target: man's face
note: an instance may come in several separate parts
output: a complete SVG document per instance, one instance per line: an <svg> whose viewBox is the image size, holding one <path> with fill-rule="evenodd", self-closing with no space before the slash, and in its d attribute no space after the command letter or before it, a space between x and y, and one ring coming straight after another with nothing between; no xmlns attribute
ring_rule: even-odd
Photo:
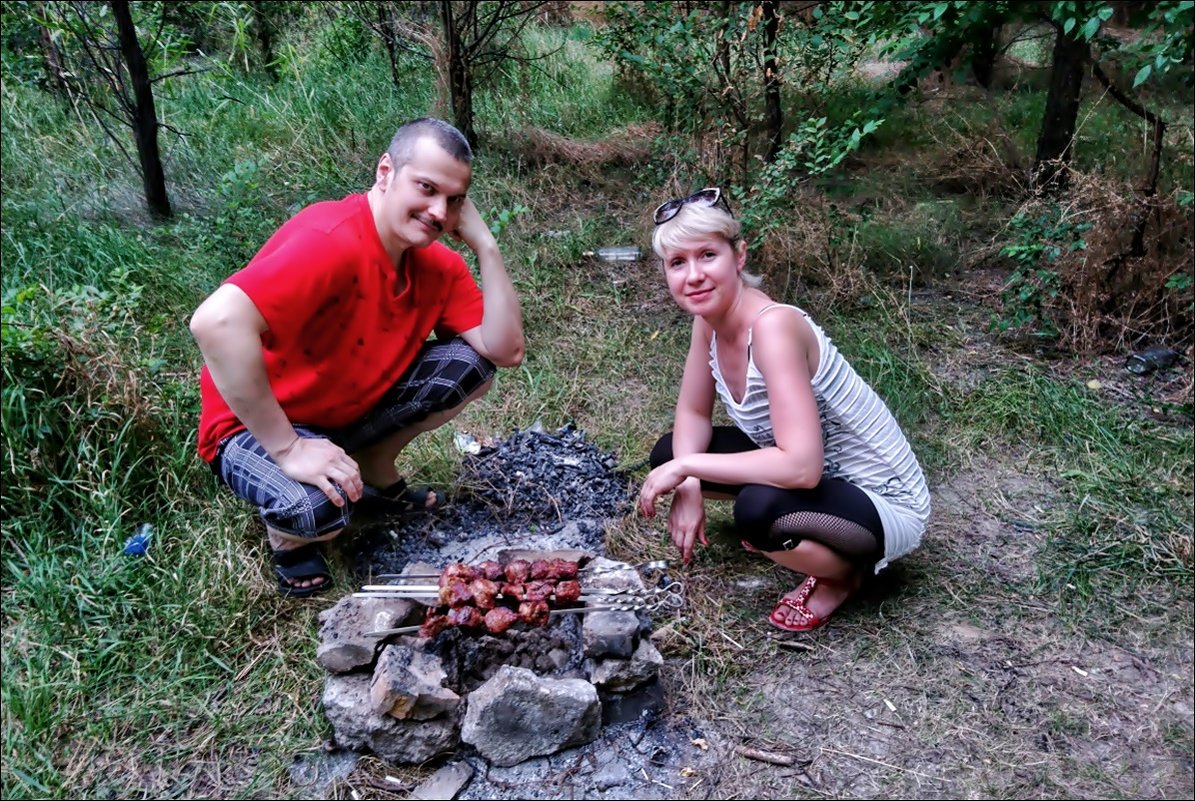
<svg viewBox="0 0 1195 801"><path fill-rule="evenodd" d="M425 247L438 239L442 234L455 230L471 179L471 166L453 158L430 138L424 137L415 143L410 162L395 170L388 154L382 155L377 170L375 189L380 192L380 201L375 210L375 218L381 238L388 250Z"/></svg>

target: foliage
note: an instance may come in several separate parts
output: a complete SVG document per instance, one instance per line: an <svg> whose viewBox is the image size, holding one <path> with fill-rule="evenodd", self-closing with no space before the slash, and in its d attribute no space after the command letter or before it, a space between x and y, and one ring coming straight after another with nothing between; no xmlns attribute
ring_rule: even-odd
<svg viewBox="0 0 1195 801"><path fill-rule="evenodd" d="M1055 205L1045 211L1034 215L1021 212L1011 220L1010 227L1017 236L1015 242L1002 247L1001 254L1012 259L1015 266L1002 291L1003 312L997 323L998 330L1005 331L1011 329L1030 330L1036 335L1049 338L1057 336L1058 330L1051 316L1059 298L1061 281L1057 269L1057 263L1064 252L1073 252L1087 248L1082 234L1092 227L1091 223L1066 219L1059 207Z"/></svg>
<svg viewBox="0 0 1195 801"><path fill-rule="evenodd" d="M1193 306L1189 265L1185 256L1192 219L1190 208L1182 205L1179 193L1155 199L1149 203L1143 252L1134 255L1124 221L1140 211L1132 191L1097 177L1077 174L1069 203L1046 202L1028 205L1011 220L1009 241L999 251L1014 265L1001 293L1001 312L993 321L995 330L1051 340L1069 349L1083 352L1111 347L1134 347L1143 342L1170 341L1180 346L1190 343Z"/></svg>
<svg viewBox="0 0 1195 801"><path fill-rule="evenodd" d="M751 235L753 248L761 243L784 222L783 212L798 194L799 186L810 179L826 173L841 164L848 154L858 149L864 137L875 132L884 120L864 119L864 112L856 112L846 124L835 128L828 128L826 117L806 120L788 139L776 159L764 167L757 179L747 187L735 186L731 192L742 206L741 218L745 228Z"/></svg>
<svg viewBox="0 0 1195 801"><path fill-rule="evenodd" d="M801 91L812 101L811 112L819 111L817 98L858 54L852 38L827 35L795 15L781 18L779 37L771 52L760 21L757 2L683 4L650 2L607 4L607 25L594 37L597 45L663 105L666 130L681 133L703 143L707 157L701 160L708 172L735 175L740 182L748 181L764 148L761 127L764 120L764 63L771 55L776 58L780 87L790 87L789 115L801 116Z"/></svg>

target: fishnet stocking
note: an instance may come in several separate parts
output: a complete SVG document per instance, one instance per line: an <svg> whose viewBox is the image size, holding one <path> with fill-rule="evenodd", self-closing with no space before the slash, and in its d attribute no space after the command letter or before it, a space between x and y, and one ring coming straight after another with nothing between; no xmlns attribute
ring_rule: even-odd
<svg viewBox="0 0 1195 801"><path fill-rule="evenodd" d="M860 559L872 556L878 548L878 542L874 534L862 525L831 514L809 511L800 511L787 514L774 521L770 533L776 543L791 539L794 545L801 539L813 540L849 558Z"/></svg>

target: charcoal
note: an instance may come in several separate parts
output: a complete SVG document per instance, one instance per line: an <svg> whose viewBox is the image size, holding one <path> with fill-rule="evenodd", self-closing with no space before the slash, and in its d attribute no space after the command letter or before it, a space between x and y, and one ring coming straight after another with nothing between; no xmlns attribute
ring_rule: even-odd
<svg viewBox="0 0 1195 801"><path fill-rule="evenodd" d="M625 515L631 507L633 480L618 468L618 458L589 441L584 432L569 424L554 433L532 430L518 431L475 454L465 455L458 470L454 496L440 509L405 518L383 520L366 526L360 533L353 556L359 576L401 572L406 564L419 561L441 566L458 559L460 551L485 538L509 547L518 547L532 537L555 548L573 548L604 556L604 522Z"/></svg>

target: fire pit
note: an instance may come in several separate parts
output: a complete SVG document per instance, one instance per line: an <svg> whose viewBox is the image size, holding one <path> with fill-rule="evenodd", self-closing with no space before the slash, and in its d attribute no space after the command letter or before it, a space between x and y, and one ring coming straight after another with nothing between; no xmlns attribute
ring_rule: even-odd
<svg viewBox="0 0 1195 801"><path fill-rule="evenodd" d="M363 588L321 614L319 661L328 671L323 700L338 746L374 753L391 762L413 764L462 749L503 767L596 740L603 725L658 711L663 701L656 676L664 660L651 643L652 617L679 607L682 587L669 579L662 563L633 566L603 558L601 536L605 521L625 511L629 484L613 457L598 450L573 428L553 434L526 431L464 460L460 485L472 492L412 526L387 528L373 552L364 557Z"/></svg>

